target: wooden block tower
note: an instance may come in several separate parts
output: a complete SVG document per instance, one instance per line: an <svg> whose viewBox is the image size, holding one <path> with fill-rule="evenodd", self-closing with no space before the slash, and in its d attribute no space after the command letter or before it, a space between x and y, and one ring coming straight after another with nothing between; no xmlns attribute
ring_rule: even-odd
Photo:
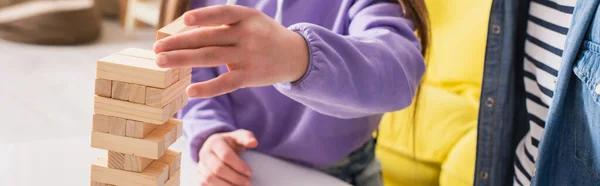
<svg viewBox="0 0 600 186"><path fill-rule="evenodd" d="M91 167L91 185L98 186L114 185L119 186L178 186L180 181L180 172L181 152L169 148L182 134L182 121L171 117L186 105L188 99L185 92L186 87L191 83L191 68L167 69L158 67L155 62L155 55L152 51L129 48L97 60L95 87L94 110L91 143L92 147L108 150L107 156L99 157ZM181 17L158 32L157 40L186 30Z"/></svg>

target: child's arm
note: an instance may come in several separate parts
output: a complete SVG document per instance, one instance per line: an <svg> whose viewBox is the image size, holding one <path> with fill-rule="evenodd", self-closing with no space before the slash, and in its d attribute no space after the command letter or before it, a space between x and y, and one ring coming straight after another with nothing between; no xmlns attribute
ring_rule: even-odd
<svg viewBox="0 0 600 186"><path fill-rule="evenodd" d="M254 9L238 6L215 6L193 10L185 14L185 25L202 27L160 40L154 44L154 49L157 54L157 64L162 67L214 67L227 64L229 72L209 80L191 85L188 89L188 96L193 97L210 97L224 94L240 88L274 85L285 95L322 113L341 118L355 118L402 109L410 104L425 69L423 58L421 54L419 41L413 31L410 21L403 17L401 5L383 0L360 0L353 3L349 11L349 36L344 36L310 23L302 23L286 28L275 22L269 17Z"/></svg>
<svg viewBox="0 0 600 186"><path fill-rule="evenodd" d="M308 69L303 78L293 83L282 83L274 85L280 92L322 113L342 118L352 118L398 110L410 105L414 95L425 69L425 65L420 50L420 44L411 27L411 23L403 17L400 5L393 3L379 3L373 4L373 0L357 1L350 10L349 36L343 36L313 24L303 23L292 25L289 29L301 34L307 41L310 53L310 60Z"/></svg>

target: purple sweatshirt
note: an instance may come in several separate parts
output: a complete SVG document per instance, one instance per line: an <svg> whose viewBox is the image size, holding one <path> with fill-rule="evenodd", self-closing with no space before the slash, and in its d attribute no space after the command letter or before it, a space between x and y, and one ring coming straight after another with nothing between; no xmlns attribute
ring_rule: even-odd
<svg viewBox="0 0 600 186"><path fill-rule="evenodd" d="M236 4L259 9L273 18L277 12L281 12L282 24L306 38L309 49L309 67L303 78L293 83L283 83L272 86L240 89L228 94L207 99L190 99L189 103L181 112L179 116L184 120L184 134L190 143L192 157L197 163L199 150L207 138L214 133L245 129L253 132L259 143L257 151L313 167L321 167L330 165L343 158L369 140L377 127L383 113L402 109L410 105L425 68L419 42L413 31L413 24L403 17L403 10L399 4L384 0L286 0L278 11L276 0L239 0ZM206 81L226 72L227 68L223 66L218 68L193 68L193 82ZM225 4L226 0L194 0L191 7L200 7L219 4Z"/></svg>

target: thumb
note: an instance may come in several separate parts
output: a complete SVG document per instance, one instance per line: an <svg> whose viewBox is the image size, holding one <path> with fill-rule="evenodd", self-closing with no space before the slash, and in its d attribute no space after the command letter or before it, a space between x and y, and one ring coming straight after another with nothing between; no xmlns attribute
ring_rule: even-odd
<svg viewBox="0 0 600 186"><path fill-rule="evenodd" d="M235 143L245 148L256 148L258 144L258 142L253 133L250 131L242 129L240 129L233 132L229 133L229 137L231 137Z"/></svg>

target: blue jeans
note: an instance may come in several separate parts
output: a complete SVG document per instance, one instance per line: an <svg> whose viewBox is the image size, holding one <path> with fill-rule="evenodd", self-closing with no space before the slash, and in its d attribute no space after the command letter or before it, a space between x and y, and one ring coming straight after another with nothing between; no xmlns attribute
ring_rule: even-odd
<svg viewBox="0 0 600 186"><path fill-rule="evenodd" d="M338 162L330 166L319 169L328 174L353 185L358 186L383 186L383 183L381 173L381 166L379 161L375 157L375 144L374 140L370 140L358 149L353 152L345 158Z"/></svg>

